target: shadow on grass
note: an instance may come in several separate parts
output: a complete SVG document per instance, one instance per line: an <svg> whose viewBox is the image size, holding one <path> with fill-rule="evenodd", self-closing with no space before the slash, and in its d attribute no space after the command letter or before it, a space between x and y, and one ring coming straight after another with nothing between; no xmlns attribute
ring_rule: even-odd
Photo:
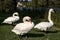
<svg viewBox="0 0 60 40"><path fill-rule="evenodd" d="M35 34L33 33L29 33L22 36L23 37L27 37L25 36L30 37L42 37L46 35L42 34L37 34L39 33Z"/></svg>
<svg viewBox="0 0 60 40"><path fill-rule="evenodd" d="M0 26L9 25L13 25L11 24L1 23Z"/></svg>
<svg viewBox="0 0 60 40"><path fill-rule="evenodd" d="M35 31L41 32L48 33L46 34L51 33L58 33L60 31L58 30L49 30L45 31L37 30Z"/></svg>
<svg viewBox="0 0 60 40"><path fill-rule="evenodd" d="M60 31L56 30L54 31L43 31L41 32L50 33L58 33Z"/></svg>

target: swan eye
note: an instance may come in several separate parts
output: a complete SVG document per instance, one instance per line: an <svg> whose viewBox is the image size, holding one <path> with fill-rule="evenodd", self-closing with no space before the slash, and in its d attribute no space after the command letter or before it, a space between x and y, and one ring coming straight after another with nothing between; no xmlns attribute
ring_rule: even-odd
<svg viewBox="0 0 60 40"><path fill-rule="evenodd" d="M19 16L15 14L14 16Z"/></svg>
<svg viewBox="0 0 60 40"><path fill-rule="evenodd" d="M27 19L26 21L28 21Z"/></svg>

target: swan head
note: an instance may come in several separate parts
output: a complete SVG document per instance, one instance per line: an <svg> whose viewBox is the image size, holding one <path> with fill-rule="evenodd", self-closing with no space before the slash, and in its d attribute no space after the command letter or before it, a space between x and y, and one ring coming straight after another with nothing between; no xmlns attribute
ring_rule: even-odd
<svg viewBox="0 0 60 40"><path fill-rule="evenodd" d="M31 19L31 17L27 16L26 15L23 19L23 22L32 22Z"/></svg>
<svg viewBox="0 0 60 40"><path fill-rule="evenodd" d="M18 16L19 15L18 12L14 12L13 15L14 16Z"/></svg>
<svg viewBox="0 0 60 40"><path fill-rule="evenodd" d="M55 10L51 8L50 10L49 8L49 12L56 13L53 11Z"/></svg>

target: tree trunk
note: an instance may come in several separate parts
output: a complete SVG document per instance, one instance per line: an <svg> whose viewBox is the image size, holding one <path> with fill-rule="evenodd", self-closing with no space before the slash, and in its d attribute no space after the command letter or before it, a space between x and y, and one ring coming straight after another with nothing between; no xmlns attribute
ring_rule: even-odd
<svg viewBox="0 0 60 40"><path fill-rule="evenodd" d="M46 0L46 7L49 7L49 0Z"/></svg>
<svg viewBox="0 0 60 40"><path fill-rule="evenodd" d="M17 6L16 8L17 4L17 1L15 0L13 0L14 4L14 11L17 11Z"/></svg>

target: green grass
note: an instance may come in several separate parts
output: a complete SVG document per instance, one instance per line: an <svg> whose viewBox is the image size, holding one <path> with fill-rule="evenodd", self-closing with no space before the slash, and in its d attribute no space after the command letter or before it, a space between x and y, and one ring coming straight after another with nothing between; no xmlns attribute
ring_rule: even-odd
<svg viewBox="0 0 60 40"><path fill-rule="evenodd" d="M49 30L46 35L45 32L42 32L36 29L32 29L29 33L23 36L24 40L26 39L25 36L27 35L29 39L30 40L60 40L60 13L57 12L55 15L57 16L53 16L54 23L55 23L53 27L50 29ZM0 24L0 40L16 40L21 39L14 33L10 31L14 28L13 27L12 25L6 25L2 24L1 26ZM40 20L38 17L37 20L32 20L36 23L39 23L40 21L45 21L45 19L42 19ZM36 18L35 17L35 19L36 19Z"/></svg>
<svg viewBox="0 0 60 40"><path fill-rule="evenodd" d="M23 36L24 40L26 35L28 36L30 40L48 40L46 39L53 40L60 40L60 31L57 30L60 30L60 28L58 28L54 26L54 28L53 26L47 34L46 36L44 32L40 32L40 31L36 29L32 29L32 31L31 32L25 35L24 34L24 38ZM11 31L13 27L12 25L0 25L0 40L16 40L20 39L17 35L12 32Z"/></svg>

